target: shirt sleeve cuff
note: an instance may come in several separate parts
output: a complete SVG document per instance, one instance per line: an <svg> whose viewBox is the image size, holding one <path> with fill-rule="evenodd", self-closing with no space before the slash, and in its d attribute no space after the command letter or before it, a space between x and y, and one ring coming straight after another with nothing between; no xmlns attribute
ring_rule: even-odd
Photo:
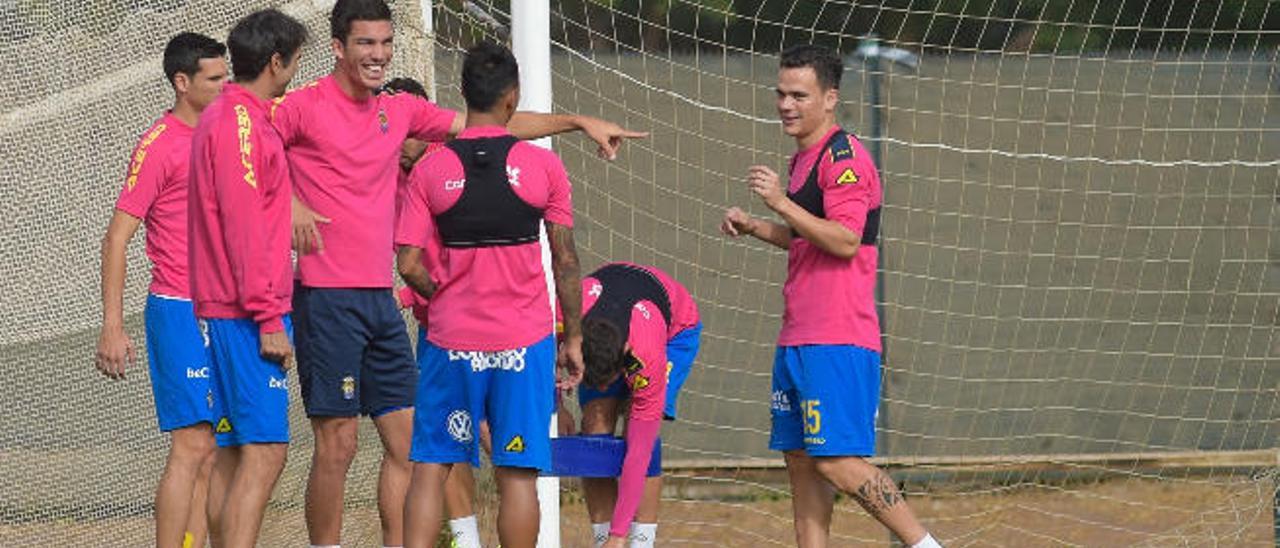
<svg viewBox="0 0 1280 548"><path fill-rule="evenodd" d="M284 326L282 316L275 316L259 321L259 334L262 335L279 332L284 330Z"/></svg>
<svg viewBox="0 0 1280 548"><path fill-rule="evenodd" d="M404 286L399 291L399 301L401 305L401 308L408 308L420 303L419 302L419 295L409 286Z"/></svg>

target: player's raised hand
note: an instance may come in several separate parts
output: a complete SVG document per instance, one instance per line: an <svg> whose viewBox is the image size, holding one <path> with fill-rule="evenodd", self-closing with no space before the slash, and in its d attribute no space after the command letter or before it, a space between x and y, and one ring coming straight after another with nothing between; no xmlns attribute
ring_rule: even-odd
<svg viewBox="0 0 1280 548"><path fill-rule="evenodd" d="M323 251L323 242L316 223L329 223L331 219L321 216L295 197L292 201L292 248L300 254Z"/></svg>
<svg viewBox="0 0 1280 548"><path fill-rule="evenodd" d="M293 353L293 349L287 335L284 331L279 331L260 335L260 353L262 357L268 360L276 362L280 365L281 369L288 369L290 366L290 358Z"/></svg>
<svg viewBox="0 0 1280 548"><path fill-rule="evenodd" d="M135 347L132 341L121 327L110 328L105 326L101 332L96 351L95 360L95 367L106 377L117 380L124 379L126 363L133 363L136 357Z"/></svg>
<svg viewBox="0 0 1280 548"><path fill-rule="evenodd" d="M556 384L557 388L568 391L576 387L582 380L584 369L584 361L581 348L582 342L581 334L562 340L558 350L557 365L559 369L563 370L563 374L558 376Z"/></svg>
<svg viewBox="0 0 1280 548"><path fill-rule="evenodd" d="M602 159L615 160L624 139L644 138L650 135L646 132L640 132L628 130L612 122L588 116L582 116L579 120L579 125L582 131L598 145L598 154Z"/></svg>
<svg viewBox="0 0 1280 548"><path fill-rule="evenodd" d="M731 207L726 211L720 227L722 233L735 237L754 234L755 228L754 218L738 207Z"/></svg>
<svg viewBox="0 0 1280 548"><path fill-rule="evenodd" d="M756 165L749 168L747 178L748 188L757 195L771 208L775 208L780 201L786 198L785 192L782 188L778 174L768 167L761 165Z"/></svg>

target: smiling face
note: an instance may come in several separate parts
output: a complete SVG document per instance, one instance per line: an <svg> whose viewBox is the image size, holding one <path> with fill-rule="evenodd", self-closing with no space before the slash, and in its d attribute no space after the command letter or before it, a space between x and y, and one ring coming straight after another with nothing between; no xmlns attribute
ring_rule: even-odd
<svg viewBox="0 0 1280 548"><path fill-rule="evenodd" d="M351 22L345 41L333 39L333 50L337 60L335 73L355 89L375 90L383 85L392 56L393 27L390 20L357 20Z"/></svg>
<svg viewBox="0 0 1280 548"><path fill-rule="evenodd" d="M784 133L795 138L802 140L827 126L834 118L834 112L839 97L836 89L823 89L814 69L808 66L780 69L776 89L776 105Z"/></svg>

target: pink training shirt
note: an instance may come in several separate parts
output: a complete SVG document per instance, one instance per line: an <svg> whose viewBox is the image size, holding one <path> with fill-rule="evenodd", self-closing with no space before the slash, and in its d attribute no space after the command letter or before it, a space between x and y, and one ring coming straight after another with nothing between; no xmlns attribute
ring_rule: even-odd
<svg viewBox="0 0 1280 548"><path fill-rule="evenodd" d="M861 245L852 259L841 259L823 251L803 238L794 238L788 251L788 276L784 286L785 311L778 345L785 346L820 344L849 344L881 352L880 332L874 295L878 253L875 245ZM819 179L826 218L839 223L860 236L864 229L867 213L881 204L882 194L879 176L869 154L857 139L850 134L849 141L854 156L835 163L824 145L837 128L833 127L818 144L797 153L792 160L788 191L794 192L802 188L816 161L820 160Z"/></svg>
<svg viewBox="0 0 1280 548"><path fill-rule="evenodd" d="M497 351L525 347L540 341L553 331L553 319L541 257L540 243L532 242L518 245L468 248L442 248L440 252L440 275L437 291L429 303L428 339L435 345L452 350ZM440 245L434 218L454 205L462 194L465 178L462 163L451 149L445 149L426 157L412 170L408 194L396 232L395 243L429 249L433 245ZM571 187L563 164L553 152L525 142L518 142L510 150L507 161L508 179L517 196L535 208L542 209L544 222L572 227ZM468 128L458 135L459 139L487 138L510 135L504 127L488 126Z"/></svg>
<svg viewBox="0 0 1280 548"><path fill-rule="evenodd" d="M446 141L456 114L409 93L379 94L357 101L343 92L331 74L295 90L275 102L271 119L283 139L293 177L294 191L300 200L331 222L317 224L325 250L300 256L297 264L302 284L312 287L391 288L396 185L400 147L407 136L427 141Z"/></svg>
<svg viewBox="0 0 1280 548"><path fill-rule="evenodd" d="M282 144L268 117L269 103L235 83L227 83L222 93L203 112L192 139L189 203L190 268L196 316L203 318L251 318L259 324L261 334L283 331L282 316L291 310L292 284L290 252L291 228L291 189L289 170Z"/></svg>
<svg viewBox="0 0 1280 548"><path fill-rule="evenodd" d="M131 156L125 182L115 205L116 209L144 221L146 228L146 253L152 264L152 279L149 291L154 294L190 299L190 283L188 279L188 231L187 198L191 143L193 129L170 112L166 112L143 133Z"/></svg>

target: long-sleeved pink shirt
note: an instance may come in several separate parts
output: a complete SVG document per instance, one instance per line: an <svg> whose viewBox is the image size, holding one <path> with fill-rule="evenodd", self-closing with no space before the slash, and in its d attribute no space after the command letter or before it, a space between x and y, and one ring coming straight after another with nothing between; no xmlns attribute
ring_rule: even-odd
<svg viewBox="0 0 1280 548"><path fill-rule="evenodd" d="M250 318L257 322L261 333L283 331L282 317L291 310L292 282L290 254L291 224L291 184L282 142L267 116L270 103L233 82L203 111L193 137L189 182L189 234L191 287L196 316L203 318Z"/></svg>

